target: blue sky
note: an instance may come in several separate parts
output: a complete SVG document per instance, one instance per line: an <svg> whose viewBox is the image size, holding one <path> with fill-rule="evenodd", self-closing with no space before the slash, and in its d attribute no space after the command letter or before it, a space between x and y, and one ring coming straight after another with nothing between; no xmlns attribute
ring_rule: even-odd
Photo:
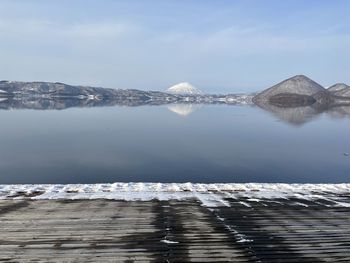
<svg viewBox="0 0 350 263"><path fill-rule="evenodd" d="M36 0L0 0L0 79L31 81L36 80L51 81L116 88L133 88L150 90L161 90L181 81L188 81L206 92L236 92L261 90L291 76L298 74L305 74L325 86L338 82L350 83L350 1L296 0L273 1L227 0L175 0L171 1L131 0L118 1L98 0L63 0L57 1Z"/></svg>

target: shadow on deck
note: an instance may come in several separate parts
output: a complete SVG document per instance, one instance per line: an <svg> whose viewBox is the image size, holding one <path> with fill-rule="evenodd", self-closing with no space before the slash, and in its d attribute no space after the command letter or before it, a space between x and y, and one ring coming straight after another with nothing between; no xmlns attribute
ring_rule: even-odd
<svg viewBox="0 0 350 263"><path fill-rule="evenodd" d="M350 262L350 207L328 207L325 203L304 201L298 206L294 205L301 200L276 200L268 204L251 200L228 199L230 207L205 207L197 200L142 201L88 200L0 200L0 262Z"/></svg>

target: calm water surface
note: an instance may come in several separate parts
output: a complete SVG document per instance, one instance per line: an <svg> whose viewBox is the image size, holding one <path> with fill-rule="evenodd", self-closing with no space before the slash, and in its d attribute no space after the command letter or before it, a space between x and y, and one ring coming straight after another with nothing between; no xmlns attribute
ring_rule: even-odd
<svg viewBox="0 0 350 263"><path fill-rule="evenodd" d="M0 132L0 184L15 183L85 183L118 182L211 182L280 182L293 183L350 182L350 157L344 154L350 152L350 118L339 118L333 119L328 115L322 114L302 125L293 125L280 120L276 116L255 107L229 106L174 107L170 110L165 106L74 108L63 110L0 110L1 127ZM189 114L184 116L176 113Z"/></svg>

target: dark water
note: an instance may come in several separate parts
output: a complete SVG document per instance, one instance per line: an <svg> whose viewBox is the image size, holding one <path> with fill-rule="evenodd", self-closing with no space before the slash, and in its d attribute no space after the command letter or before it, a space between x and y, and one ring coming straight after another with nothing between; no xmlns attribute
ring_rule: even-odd
<svg viewBox="0 0 350 263"><path fill-rule="evenodd" d="M244 106L226 106L176 107L171 110L186 114L193 111L185 117L171 111L165 106L74 108L62 110L0 110L1 127L0 132L0 184L11 183L91 183L125 181L164 182L281 182L293 183L350 182L350 157L344 154L350 152L350 118L333 118L328 114L321 114L306 122L290 123L274 115L256 107Z"/></svg>

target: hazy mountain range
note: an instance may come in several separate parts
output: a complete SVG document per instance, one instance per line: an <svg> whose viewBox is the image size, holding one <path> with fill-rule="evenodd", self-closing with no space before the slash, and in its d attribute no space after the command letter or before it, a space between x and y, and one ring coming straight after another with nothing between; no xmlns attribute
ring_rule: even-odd
<svg viewBox="0 0 350 263"><path fill-rule="evenodd" d="M189 92L189 87L186 85L181 85L175 89L176 93L171 90L167 92L153 91L146 91L130 89L111 89L83 86L73 86L61 83L35 82L0 81L0 97L2 100L0 107L4 108L4 104L12 105L30 101L39 101L43 102L49 100L56 102L63 103L67 99L69 105L74 104L78 106L107 104L105 105L127 105L131 106L146 105L157 105L177 103L216 104L250 104L254 94L228 94L224 95L216 94L200 94L199 90L196 90L196 94ZM181 88L185 89L182 94Z"/></svg>
<svg viewBox="0 0 350 263"><path fill-rule="evenodd" d="M192 105L203 104L255 105L274 114L281 120L298 125L306 122L318 114L325 112L329 113L333 116L350 116L350 87L342 83L335 84L327 89L304 75L298 75L281 82L259 93L247 94L205 94L190 84L185 82L173 86L164 92L158 91L146 91L131 89L112 89L84 86L74 86L61 83L0 81L0 108L5 109L63 109L73 107L88 107L122 105L129 106L154 105L170 105L171 110L181 115L186 115L192 112L195 107ZM190 105L185 107L179 105Z"/></svg>

